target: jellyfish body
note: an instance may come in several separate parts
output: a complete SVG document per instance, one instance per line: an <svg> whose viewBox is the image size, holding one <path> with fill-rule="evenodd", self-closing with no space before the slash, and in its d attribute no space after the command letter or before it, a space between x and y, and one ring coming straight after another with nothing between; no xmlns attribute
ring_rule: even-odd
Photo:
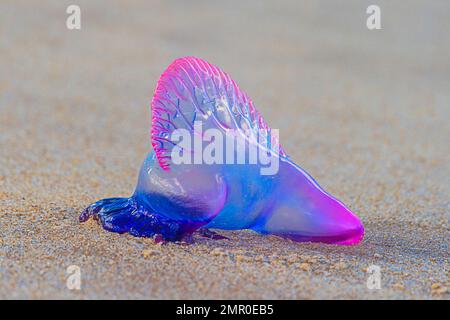
<svg viewBox="0 0 450 320"><path fill-rule="evenodd" d="M298 241L309 241L349 245L359 243L363 237L364 229L360 220L342 203L323 190L313 178L291 160L279 145L278 139L254 106L251 100L226 73L205 61L194 57L176 59L160 77L152 102L152 124L151 135L153 150L148 154L141 167L135 192L128 198L113 198L101 200L89 206L80 217L80 221L85 221L92 216L101 222L103 227L110 231L148 237L159 235L170 242L180 240L201 228L209 228L233 230L250 229L263 234L272 234ZM219 153L225 155L222 161L196 161L199 153L205 151L205 134L209 130L213 130L217 136L234 137L234 148L231 154L225 143L216 145L215 156ZM245 160L253 156L252 150L265 154L277 167L269 174L263 174L264 165L258 162L250 163L235 161L241 154ZM181 148L177 133L181 130L191 134L193 141ZM191 160L180 163L174 158L179 152ZM200 138L200 148L195 148ZM225 158L235 160L224 162Z"/></svg>

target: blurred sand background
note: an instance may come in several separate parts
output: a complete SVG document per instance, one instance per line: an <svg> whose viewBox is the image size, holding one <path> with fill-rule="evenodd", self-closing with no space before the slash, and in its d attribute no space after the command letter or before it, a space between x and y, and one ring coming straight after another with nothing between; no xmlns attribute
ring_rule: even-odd
<svg viewBox="0 0 450 320"><path fill-rule="evenodd" d="M285 299L320 298L425 298L448 299L448 250L450 99L450 3L446 1L188 1L0 1L0 298L102 298L229 298L276 298ZM280 129L282 145L292 158L315 177L325 189L338 197L363 219L367 232L362 245L350 247L297 243L244 231L223 233L231 240L211 240L197 237L192 245L157 245L151 240L106 232L94 222L78 224L78 215L87 204L104 197L128 196L135 186L137 171L149 148L150 100L159 75L174 58L193 54L225 69L252 98L271 127ZM382 30L370 31L366 28L366 7L374 2L382 7ZM69 32L65 25L67 5L79 4L82 11L82 30ZM66 267L77 264L81 268L82 288L78 292L66 289ZM366 268L373 264L381 267L381 290L368 290Z"/></svg>

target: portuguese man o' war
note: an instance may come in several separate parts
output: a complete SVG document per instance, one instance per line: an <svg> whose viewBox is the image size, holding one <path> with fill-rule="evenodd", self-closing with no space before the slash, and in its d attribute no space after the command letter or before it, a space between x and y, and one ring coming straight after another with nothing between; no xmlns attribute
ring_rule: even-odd
<svg viewBox="0 0 450 320"><path fill-rule="evenodd" d="M92 204L84 210L79 219L83 222L94 216L106 230L142 237L159 237L166 241L179 241L190 237L196 230L207 236L215 235L209 228L227 230L250 229L262 234L276 235L296 241L308 241L347 245L357 244L363 239L364 231L361 221L341 202L323 190L312 177L290 159L279 145L278 140L255 107L252 101L224 71L203 60L193 57L178 58L164 71L157 84L151 104L152 116L151 140L153 149L147 156L141 167L135 192L128 198L110 198L101 200ZM194 145L200 136L200 147L204 146L204 136L208 129L213 129L215 134L236 138L234 149L227 149L223 143L214 152L233 150L225 156L233 160L239 151L249 158L253 147L277 161L276 173L262 174L263 163L195 161L198 151ZM194 148L180 146L180 136L173 134L181 130L193 136ZM194 158L194 163L175 161L175 154Z"/></svg>

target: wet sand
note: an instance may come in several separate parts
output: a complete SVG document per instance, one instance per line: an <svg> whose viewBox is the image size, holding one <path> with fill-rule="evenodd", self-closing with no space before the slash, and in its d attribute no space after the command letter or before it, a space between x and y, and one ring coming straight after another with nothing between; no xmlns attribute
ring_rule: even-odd
<svg viewBox="0 0 450 320"><path fill-rule="evenodd" d="M382 9L382 30L370 31L365 26L365 1L263 2L245 2L238 10L233 2L195 3L183 7L181 2L158 3L105 1L78 1L82 11L82 30L69 32L65 26L67 1L10 1L0 1L0 299L44 299L56 298L219 299L309 299L352 298L448 299L449 183L450 51L449 4L444 1L408 1L407 7L400 1L378 1ZM294 242L248 231L222 232L230 240L211 240L196 236L193 244L156 244L151 240L106 232L93 221L79 225L78 216L86 205L104 197L127 196L133 191L139 167L149 149L150 101L159 75L176 56L197 55L225 69L250 96L271 126L280 129L282 147L329 192L335 195L361 217L367 231L363 243L349 247ZM81 291L66 288L66 268L72 264L81 268ZM381 290L368 290L366 269L372 265L381 267Z"/></svg>

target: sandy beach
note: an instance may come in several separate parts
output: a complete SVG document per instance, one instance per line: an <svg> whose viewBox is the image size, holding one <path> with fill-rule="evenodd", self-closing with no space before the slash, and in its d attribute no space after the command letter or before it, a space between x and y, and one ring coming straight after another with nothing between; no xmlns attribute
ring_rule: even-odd
<svg viewBox="0 0 450 320"><path fill-rule="evenodd" d="M450 153L450 25L448 1L377 1L382 11L382 30L368 30L366 24L368 1L214 1L185 3L181 1L76 1L82 12L81 30L66 29L66 9L73 1L24 1L8 0L0 2L0 299L12 299L388 299L449 299L449 245ZM129 196L134 189L140 165L150 148L150 101L159 76L176 57L195 55L223 68L247 92L271 127L279 129L284 150L328 191L340 199L363 220L366 232L363 242L355 247L294 242L249 231L218 231L230 240L214 240L195 236L193 244L155 244L153 240L105 232L94 220L80 225L78 216L88 204L106 197ZM80 266L81 290L69 290L66 284L68 266ZM369 289L367 269L374 265L380 267L381 289Z"/></svg>

